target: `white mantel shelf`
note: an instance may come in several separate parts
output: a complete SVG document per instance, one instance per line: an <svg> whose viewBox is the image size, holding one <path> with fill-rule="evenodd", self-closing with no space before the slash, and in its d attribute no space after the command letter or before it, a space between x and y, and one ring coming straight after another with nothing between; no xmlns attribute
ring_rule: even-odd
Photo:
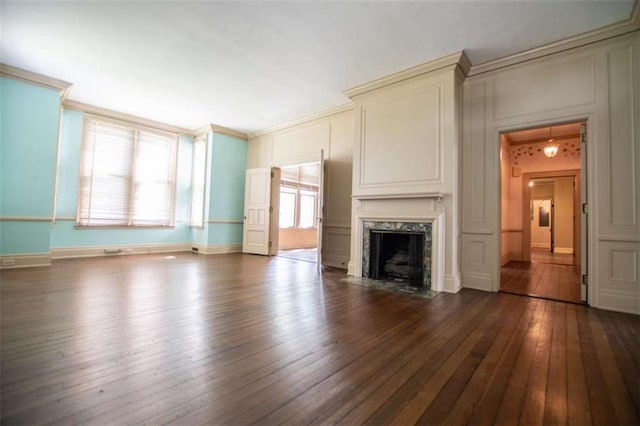
<svg viewBox="0 0 640 426"><path fill-rule="evenodd" d="M398 194L400 193L380 194L352 195L352 199L363 200L374 200L397 199L414 199L421 198L438 199L442 199L446 194L442 192L420 192L418 193L408 193Z"/></svg>

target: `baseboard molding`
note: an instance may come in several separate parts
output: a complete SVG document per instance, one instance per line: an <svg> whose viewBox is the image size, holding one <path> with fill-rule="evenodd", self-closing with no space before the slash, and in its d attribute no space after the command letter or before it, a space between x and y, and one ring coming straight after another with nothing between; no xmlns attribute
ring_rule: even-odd
<svg viewBox="0 0 640 426"><path fill-rule="evenodd" d="M109 256L120 255L140 254L159 253L172 252L191 251L191 243L155 243L153 244L129 244L119 245L97 246L73 247L55 248L51 248L51 258L55 259ZM104 251L115 251L110 254Z"/></svg>
<svg viewBox="0 0 640 426"><path fill-rule="evenodd" d="M637 293L617 292L600 290L597 299L597 308L606 310L626 313L640 315L640 301L638 298Z"/></svg>
<svg viewBox="0 0 640 426"><path fill-rule="evenodd" d="M444 285L443 292L450 293L455 293L459 292L462 288L462 284L460 274L450 275L445 273L444 280Z"/></svg>
<svg viewBox="0 0 640 426"><path fill-rule="evenodd" d="M52 257L50 253L43 253L41 254L14 254L0 255L0 269L10 269L34 267L50 266Z"/></svg>
<svg viewBox="0 0 640 426"><path fill-rule="evenodd" d="M462 287L464 288L473 289L491 292L493 291L492 287L493 282L492 278L490 274L478 273L474 273L468 272L466 273L462 273Z"/></svg>
<svg viewBox="0 0 640 426"><path fill-rule="evenodd" d="M533 243L532 241L531 246L531 248L544 249L550 250L550 248L549 244L545 243Z"/></svg>
<svg viewBox="0 0 640 426"><path fill-rule="evenodd" d="M242 243L236 243L232 244L207 245L203 244L189 244L189 250L193 252L192 248L196 248L198 254L210 255L215 254L238 253L242 252Z"/></svg>
<svg viewBox="0 0 640 426"><path fill-rule="evenodd" d="M348 253L347 256L334 253L328 253L324 252L322 257L322 261L323 265L341 269L347 269L349 261L348 260Z"/></svg>
<svg viewBox="0 0 640 426"><path fill-rule="evenodd" d="M347 275L353 276L356 276L356 262L351 260L348 262Z"/></svg>
<svg viewBox="0 0 640 426"><path fill-rule="evenodd" d="M501 256L501 266L503 266L510 261L510 255L508 253Z"/></svg>
<svg viewBox="0 0 640 426"><path fill-rule="evenodd" d="M561 254L573 254L574 252L573 248L559 247L554 247L554 253Z"/></svg>

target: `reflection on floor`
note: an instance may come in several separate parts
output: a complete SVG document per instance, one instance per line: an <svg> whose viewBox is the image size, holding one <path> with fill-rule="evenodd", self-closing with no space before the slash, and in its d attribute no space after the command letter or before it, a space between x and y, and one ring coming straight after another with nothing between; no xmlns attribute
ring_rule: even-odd
<svg viewBox="0 0 640 426"><path fill-rule="evenodd" d="M520 294L570 302L581 303L580 284L580 268L573 265L573 255L555 254L541 250L532 250L532 263L511 261L501 268L501 291L511 293Z"/></svg>
<svg viewBox="0 0 640 426"><path fill-rule="evenodd" d="M312 248L310 249L302 249L278 250L278 256L287 258L292 259L304 261L316 263L317 259L317 248Z"/></svg>
<svg viewBox="0 0 640 426"><path fill-rule="evenodd" d="M553 253L546 249L539 249L531 248L531 258L532 262L541 263L548 263L568 265L574 265L574 254L565 254Z"/></svg>

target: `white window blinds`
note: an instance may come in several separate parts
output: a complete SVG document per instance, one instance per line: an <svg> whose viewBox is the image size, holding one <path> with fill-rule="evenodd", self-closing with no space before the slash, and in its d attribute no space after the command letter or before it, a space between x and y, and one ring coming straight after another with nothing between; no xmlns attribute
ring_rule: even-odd
<svg viewBox="0 0 640 426"><path fill-rule="evenodd" d="M139 128L135 126L89 116L86 120L81 163L77 221L77 226L173 226L177 146L177 139L176 135Z"/></svg>

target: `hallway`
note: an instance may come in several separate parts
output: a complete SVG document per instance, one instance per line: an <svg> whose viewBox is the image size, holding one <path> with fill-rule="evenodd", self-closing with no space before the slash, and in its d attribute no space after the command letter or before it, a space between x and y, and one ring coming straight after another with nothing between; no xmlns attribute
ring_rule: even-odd
<svg viewBox="0 0 640 426"><path fill-rule="evenodd" d="M501 291L509 293L519 294L575 303L581 303L580 284L580 268L573 265L573 256L565 254L555 254L542 250L532 250L532 263L511 261L501 268Z"/></svg>

